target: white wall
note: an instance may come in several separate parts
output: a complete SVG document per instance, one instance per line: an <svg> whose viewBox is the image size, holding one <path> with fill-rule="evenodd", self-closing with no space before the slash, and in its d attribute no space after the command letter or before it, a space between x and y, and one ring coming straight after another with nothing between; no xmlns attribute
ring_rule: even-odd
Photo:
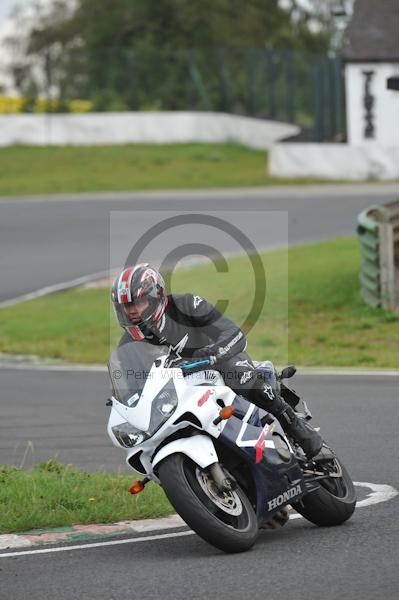
<svg viewBox="0 0 399 600"><path fill-rule="evenodd" d="M355 145L370 145L375 143L388 146L399 146L399 91L387 90L387 79L392 76L399 76L399 63L352 63L345 66L345 71L347 106L348 143ZM372 111L374 118L375 135L374 139L367 139L364 134L366 110L364 106L365 84L365 77L362 71L374 71L374 75L370 85L370 91L374 99L374 105Z"/></svg>
<svg viewBox="0 0 399 600"><path fill-rule="evenodd" d="M384 146L376 143L369 145L362 145L356 146L347 144L309 143L282 143L274 145L269 154L269 170L270 174L281 177L314 177L326 179L364 181L369 179L382 180L399 179L399 146Z"/></svg>
<svg viewBox="0 0 399 600"><path fill-rule="evenodd" d="M195 112L127 112L123 113L98 113L55 115L33 115L29 114L0 116L0 147L16 144L47 145L81 145L104 144L148 143L202 142L218 142L233 141L252 148L269 149L276 141L299 133L299 127L277 122L219 113Z"/></svg>

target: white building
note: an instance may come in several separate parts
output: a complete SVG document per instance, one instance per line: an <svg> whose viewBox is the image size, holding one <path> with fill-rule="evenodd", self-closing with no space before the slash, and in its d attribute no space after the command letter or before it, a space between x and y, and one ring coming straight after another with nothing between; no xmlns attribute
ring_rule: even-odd
<svg viewBox="0 0 399 600"><path fill-rule="evenodd" d="M278 143L272 149L270 159L270 172L274 175L285 177L314 177L357 180L376 179L380 180L399 179L399 90L389 89L388 84L399 86L399 0L356 0L352 19L346 31L344 40L347 128L347 144L327 144Z"/></svg>
<svg viewBox="0 0 399 600"><path fill-rule="evenodd" d="M353 145L378 143L387 146L399 146L399 91L388 89L387 84L389 78L399 78L399 0L384 0L380 2L373 0L357 0L353 18L346 32L344 54L346 62L345 72L347 107L347 120L348 142Z"/></svg>

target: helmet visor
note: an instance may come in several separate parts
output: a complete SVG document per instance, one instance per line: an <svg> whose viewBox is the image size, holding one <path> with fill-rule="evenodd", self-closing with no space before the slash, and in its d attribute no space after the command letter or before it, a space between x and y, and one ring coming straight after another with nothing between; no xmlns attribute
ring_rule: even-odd
<svg viewBox="0 0 399 600"><path fill-rule="evenodd" d="M135 325L145 320L148 309L150 304L146 298L145 298L131 302L125 303L121 305L126 317L130 323Z"/></svg>

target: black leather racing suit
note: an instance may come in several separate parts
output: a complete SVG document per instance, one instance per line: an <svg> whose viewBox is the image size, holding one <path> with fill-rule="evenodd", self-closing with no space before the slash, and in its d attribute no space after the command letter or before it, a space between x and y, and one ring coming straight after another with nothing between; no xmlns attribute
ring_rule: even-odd
<svg viewBox="0 0 399 600"><path fill-rule="evenodd" d="M168 304L164 314L156 328L141 327L147 342L159 345L169 345L171 355L184 358L193 358L197 350L207 347L208 353L217 356L217 362L212 368L220 372L224 379L225 383L237 393L249 399L253 385L254 366L250 357L245 351L247 343L243 332L229 319L221 314L215 307L199 295L185 294L172 294L168 296ZM119 345L130 343L134 341L127 331L123 336ZM141 343L139 340L133 343Z"/></svg>

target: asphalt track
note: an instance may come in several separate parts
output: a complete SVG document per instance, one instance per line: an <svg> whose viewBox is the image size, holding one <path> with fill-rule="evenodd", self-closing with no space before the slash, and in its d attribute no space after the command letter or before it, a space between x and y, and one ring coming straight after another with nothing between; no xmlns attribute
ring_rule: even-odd
<svg viewBox="0 0 399 600"><path fill-rule="evenodd" d="M157 215L179 214L183 212L216 212L222 216L235 214L237 226L245 232L258 249L311 241L325 239L355 233L357 214L367 206L397 199L399 195L399 184L280 187L210 191L94 194L16 199L0 199L0 272L1 276L0 303L42 288L109 269L111 249L118 247L119 235L110 235L110 211L119 211L122 230L125 218L121 211L129 211L134 216L123 234L124 241L134 241L147 230ZM151 261L165 255L165 240L161 237L155 241L145 257ZM277 227L274 219L279 211L286 213L288 220L288 233L283 226ZM219 250L237 252L236 246L221 236ZM174 228L171 242L176 245L180 239ZM185 236L191 239L193 230L185 228ZM275 215L267 215L264 211L272 211Z"/></svg>
<svg viewBox="0 0 399 600"><path fill-rule="evenodd" d="M254 549L248 553L231 556L223 555L193 535L98 548L0 559L0 600L94 599L115 600L124 597L177 599L196 598L239 599L253 596L290 600L312 599L335 600L343 598L371 600L377 597L397 597L399 541L398 497L390 501L359 509L348 523L336 529L320 529L299 518L277 532L262 532ZM2 280L0 300L5 300L50 285L102 270L109 265L109 210L149 211L234 210L239 209L255 243L260 247L276 246L281 240L271 234L265 239L265 224L253 218L255 210L288 211L288 243L304 242L354 233L357 213L368 205L395 199L399 196L399 185L255 190L246 191L119 195L98 197L0 201L0 269ZM123 452L111 446L105 431L108 411L104 404L109 391L106 373L2 368L0 372L2 384L0 410L0 463L30 466L35 462L53 458L88 469L123 470ZM355 480L392 485L399 490L399 452L397 444L398 376L318 376L301 375L296 377L296 390L306 398L325 437L337 450ZM133 237L146 228L146 219L137 222Z"/></svg>
<svg viewBox="0 0 399 600"><path fill-rule="evenodd" d="M66 463L72 463L82 469L116 471L124 466L124 452L113 446L107 437L106 426L109 410L104 404L110 393L107 374L101 371L45 370L34 368L25 370L1 367L2 399L0 406L0 463L28 467L35 463L54 458ZM335 447L340 448L343 460L348 447L349 465L356 465L355 480L380 483L390 483L392 463L397 458L399 474L399 450L395 440L399 407L399 376L360 376L356 375L334 376L296 375L292 382L303 397L308 400L316 421L322 426L325 436ZM368 469L380 455L377 450L381 446L381 454L387 458L374 473ZM381 403L387 406L387 411L381 410ZM352 447L357 449L353 456ZM375 451L370 450L374 443ZM376 479L376 472L381 478Z"/></svg>
<svg viewBox="0 0 399 600"><path fill-rule="evenodd" d="M194 599L261 597L291 600L318 598L337 600L343 598L373 600L377 597L397 597L399 578L397 567L399 542L398 497L390 501L358 509L349 523L337 528L318 528L302 519L291 521L282 531L262 532L254 549L245 554L226 556L193 535L103 547L0 559L0 600L45 600L56 597L60 600L83 599L115 600L122 597L137 598ZM0 411L1 462L12 462L21 457L19 453L28 440L32 440L38 460L55 456L83 467L117 469L124 453L110 447L105 432L106 409L104 403L108 387L105 373L2 369L4 399ZM295 378L297 391L306 398L326 438L338 451L354 480L386 484L399 488L399 452L397 444L398 387L399 377L365 376L300 375Z"/></svg>

